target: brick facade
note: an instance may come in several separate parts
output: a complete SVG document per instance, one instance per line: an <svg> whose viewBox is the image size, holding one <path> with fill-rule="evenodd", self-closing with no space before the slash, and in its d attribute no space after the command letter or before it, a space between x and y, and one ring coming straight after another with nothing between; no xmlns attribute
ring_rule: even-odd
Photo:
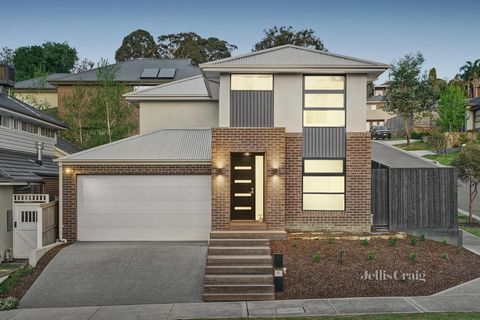
<svg viewBox="0 0 480 320"><path fill-rule="evenodd" d="M286 207L285 211L286 229L290 231L307 231L324 230L337 231L366 232L370 231L371 163L371 143L368 133L347 133L346 142L346 204L345 211L302 211L302 134L286 133L286 185L285 189L286 197Z"/></svg>
<svg viewBox="0 0 480 320"><path fill-rule="evenodd" d="M63 189L62 187L63 219L63 238L69 241L77 241L77 176L80 175L211 175L211 165L196 165L140 165L103 165L99 164L91 165L72 165L64 164L63 168L62 177ZM66 168L72 169L72 173L65 173Z"/></svg>
<svg viewBox="0 0 480 320"><path fill-rule="evenodd" d="M264 219L268 229L275 230L285 229L285 128L212 128L212 168L222 168L222 174L212 174L212 230L228 230L230 225L230 153L238 152L264 153L265 159L265 181L264 190L265 194L264 211ZM272 169L278 169L277 175L272 175Z"/></svg>

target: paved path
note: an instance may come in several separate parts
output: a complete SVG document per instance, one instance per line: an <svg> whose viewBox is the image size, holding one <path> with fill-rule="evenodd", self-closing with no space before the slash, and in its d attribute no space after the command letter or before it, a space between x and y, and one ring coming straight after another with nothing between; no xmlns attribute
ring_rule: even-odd
<svg viewBox="0 0 480 320"><path fill-rule="evenodd" d="M51 261L20 302L20 307L27 308L97 306L135 304L185 302L201 302L202 298L207 246L206 242L77 242L60 251L58 255Z"/></svg>
<svg viewBox="0 0 480 320"><path fill-rule="evenodd" d="M408 151L418 156L422 156L421 157L428 155L436 155L436 153L432 151L428 150L416 150L412 151Z"/></svg>
<svg viewBox="0 0 480 320"><path fill-rule="evenodd" d="M478 255L480 255L480 238L474 235L464 231L463 234L463 247L477 254Z"/></svg>

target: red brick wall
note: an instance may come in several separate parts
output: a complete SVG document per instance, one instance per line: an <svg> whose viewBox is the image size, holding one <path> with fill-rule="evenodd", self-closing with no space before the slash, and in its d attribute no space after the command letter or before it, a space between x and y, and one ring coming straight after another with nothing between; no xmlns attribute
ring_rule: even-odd
<svg viewBox="0 0 480 320"><path fill-rule="evenodd" d="M63 213L63 237L69 241L77 241L77 176L80 175L211 175L211 165L119 165L70 165L64 164L62 173L63 181L62 199ZM66 168L72 169L73 173L65 173Z"/></svg>
<svg viewBox="0 0 480 320"><path fill-rule="evenodd" d="M268 229L284 229L285 225L285 173L283 172L285 168L285 132L284 128L212 128L212 168L223 168L222 175L212 174L212 230L228 230L230 222L230 154L233 152L256 152L265 154L265 193L264 218ZM280 169L277 175L272 174L272 168Z"/></svg>
<svg viewBox="0 0 480 320"><path fill-rule="evenodd" d="M285 217L287 230L294 231L312 231L316 230L345 231L359 232L370 231L370 177L371 163L370 138L367 133L347 133L346 145L346 204L345 211L302 211L302 134L286 133L286 184L285 188L286 200L286 210Z"/></svg>

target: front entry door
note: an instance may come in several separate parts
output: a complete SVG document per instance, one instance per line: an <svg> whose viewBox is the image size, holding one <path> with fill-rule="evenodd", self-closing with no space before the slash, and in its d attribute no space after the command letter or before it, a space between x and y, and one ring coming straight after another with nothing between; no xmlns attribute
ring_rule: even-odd
<svg viewBox="0 0 480 320"><path fill-rule="evenodd" d="M255 220L255 155L248 153L232 153L231 158L231 220Z"/></svg>

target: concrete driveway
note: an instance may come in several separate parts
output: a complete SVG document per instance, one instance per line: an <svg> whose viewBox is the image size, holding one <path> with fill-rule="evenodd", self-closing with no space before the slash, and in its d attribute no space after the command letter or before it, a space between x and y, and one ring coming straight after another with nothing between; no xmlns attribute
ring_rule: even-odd
<svg viewBox="0 0 480 320"><path fill-rule="evenodd" d="M207 242L77 242L63 249L50 263L29 290L20 302L20 308L49 307L97 306L133 304L151 304L181 302L201 302L202 298L207 246Z"/></svg>

